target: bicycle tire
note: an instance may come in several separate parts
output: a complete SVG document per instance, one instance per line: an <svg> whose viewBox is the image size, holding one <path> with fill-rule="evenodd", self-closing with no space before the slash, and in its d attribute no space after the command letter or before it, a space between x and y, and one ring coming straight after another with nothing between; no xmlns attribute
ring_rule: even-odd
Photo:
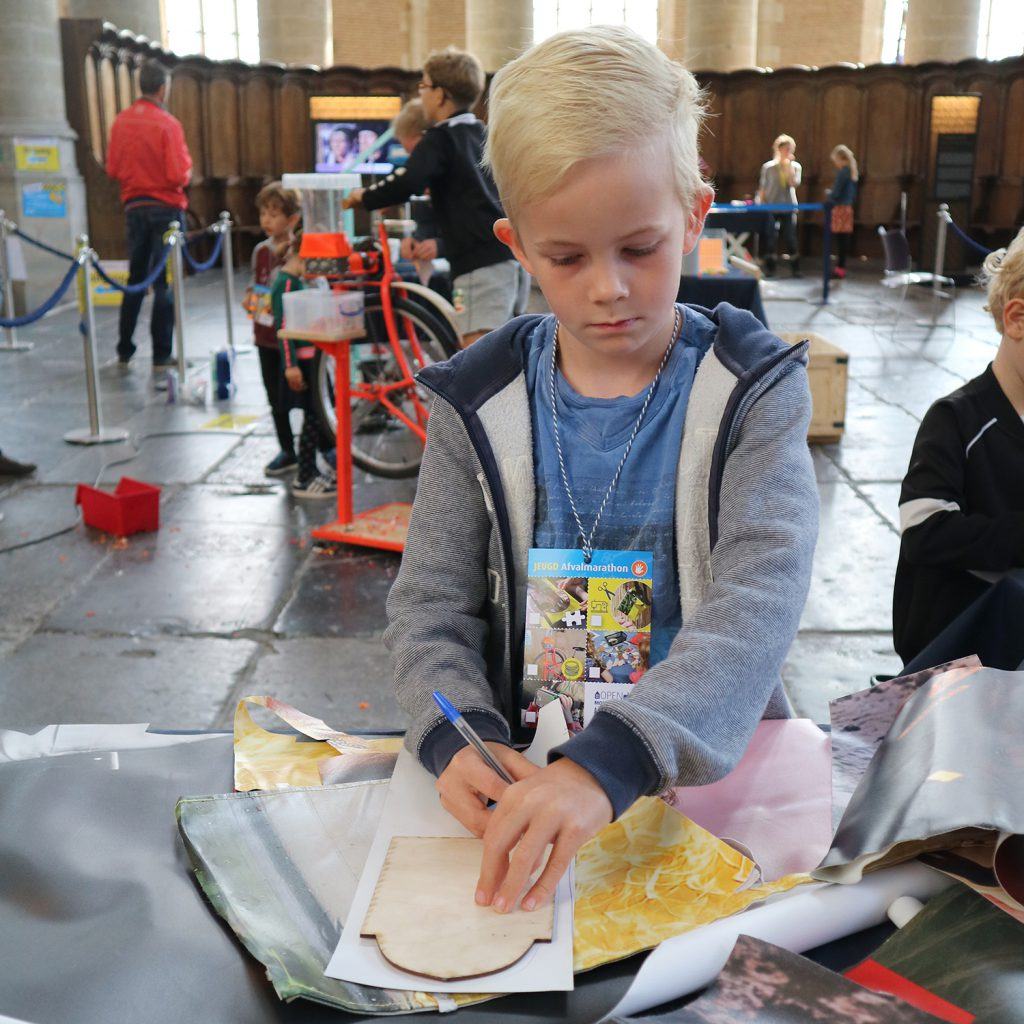
<svg viewBox="0 0 1024 1024"><path fill-rule="evenodd" d="M422 457L422 443L408 428L380 405L356 399L352 402L352 437L351 456L353 464L365 471L384 478L399 479L417 476ZM366 294L365 310L366 338L352 342L352 347L356 370L364 380L374 380L398 373L384 325L380 294L375 292ZM392 295L392 306L396 316L401 317L400 330L407 319L414 327L422 350L429 362L443 361L458 351L458 339L447 324L427 305L402 296ZM326 430L335 435L337 427L333 383L334 361L318 350L314 370L316 385L311 396L314 410ZM409 346L403 343L403 349L412 363ZM412 408L406 403L404 410L408 415Z"/></svg>

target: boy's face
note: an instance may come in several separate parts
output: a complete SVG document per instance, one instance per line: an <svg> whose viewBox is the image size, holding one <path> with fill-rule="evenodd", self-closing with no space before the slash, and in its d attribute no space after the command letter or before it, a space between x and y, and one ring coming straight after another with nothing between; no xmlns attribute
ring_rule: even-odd
<svg viewBox="0 0 1024 1024"><path fill-rule="evenodd" d="M577 164L554 194L517 210L514 228L507 219L496 223L495 231L537 281L569 342L604 360L611 356L625 360L666 344L674 315L674 304L679 287L683 255L696 245L712 195L709 187L691 212L684 209L676 191L667 145L660 144L641 155L633 151L588 159Z"/></svg>
<svg viewBox="0 0 1024 1024"><path fill-rule="evenodd" d="M790 160L792 156L792 146L788 143L783 143L778 146L777 151L777 156L780 161Z"/></svg>
<svg viewBox="0 0 1024 1024"><path fill-rule="evenodd" d="M287 215L278 203L274 202L265 204L259 211L260 227L267 236L273 239L279 239L287 236L294 228L298 220L299 214Z"/></svg>

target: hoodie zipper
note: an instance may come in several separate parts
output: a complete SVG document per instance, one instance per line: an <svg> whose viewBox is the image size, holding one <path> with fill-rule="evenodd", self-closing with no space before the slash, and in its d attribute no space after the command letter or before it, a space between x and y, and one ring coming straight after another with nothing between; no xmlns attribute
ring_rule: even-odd
<svg viewBox="0 0 1024 1024"><path fill-rule="evenodd" d="M712 551L717 541L718 531L717 523L721 485L726 462L735 449L738 434L746 417L754 405L778 380L788 369L791 362L800 358L809 349L809 343L805 341L770 359L768 365L755 377L738 396L729 423L724 445L720 450L709 479L709 538Z"/></svg>
<svg viewBox="0 0 1024 1024"><path fill-rule="evenodd" d="M507 523L506 530L502 530L501 518L494 497L494 489L487 473L487 463L482 457L467 416L449 397L418 375L414 379L447 404L463 423L468 437L483 471L483 481L486 486L485 501L499 527L499 548L504 587L505 627L504 647L510 685L503 697L508 706L504 709L511 726L514 739L518 717L514 715L513 694L522 678L522 665L512 649L513 617L515 606L513 581L511 577L512 553L506 541ZM488 578L488 594L491 586Z"/></svg>

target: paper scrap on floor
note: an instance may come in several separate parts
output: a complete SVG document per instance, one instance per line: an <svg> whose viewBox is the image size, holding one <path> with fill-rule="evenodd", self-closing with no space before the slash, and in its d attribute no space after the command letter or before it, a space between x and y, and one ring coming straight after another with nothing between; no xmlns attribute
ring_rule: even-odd
<svg viewBox="0 0 1024 1024"><path fill-rule="evenodd" d="M324 973L328 976L351 982L393 989L424 989L424 978L395 969L382 955L376 940L359 935L393 836L446 836L467 837L471 835L441 806L432 775L404 748L399 756L389 789L382 818L346 920L340 941ZM445 993L568 991L573 990L573 907L571 870L563 878L556 889L554 934L550 944L536 945L520 960L505 970L481 977L459 981L430 981L430 990ZM550 706L562 721L561 729L545 730L545 737L555 745L568 739L559 704L553 701Z"/></svg>

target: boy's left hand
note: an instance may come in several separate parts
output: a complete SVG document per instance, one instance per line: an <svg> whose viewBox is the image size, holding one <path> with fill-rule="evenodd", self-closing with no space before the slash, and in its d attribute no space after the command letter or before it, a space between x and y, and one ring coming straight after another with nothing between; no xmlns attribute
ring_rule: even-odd
<svg viewBox="0 0 1024 1024"><path fill-rule="evenodd" d="M365 190L362 188L355 188L350 191L348 195L343 198L342 203L342 207L345 211L359 206Z"/></svg>
<svg viewBox="0 0 1024 1024"><path fill-rule="evenodd" d="M484 853L477 891L477 903L504 912L512 909L550 843L553 847L544 870L521 902L524 910L531 910L552 898L559 880L568 868L579 848L613 819L612 806L602 787L588 771L567 758L562 758L507 789L492 812L484 834Z"/></svg>

